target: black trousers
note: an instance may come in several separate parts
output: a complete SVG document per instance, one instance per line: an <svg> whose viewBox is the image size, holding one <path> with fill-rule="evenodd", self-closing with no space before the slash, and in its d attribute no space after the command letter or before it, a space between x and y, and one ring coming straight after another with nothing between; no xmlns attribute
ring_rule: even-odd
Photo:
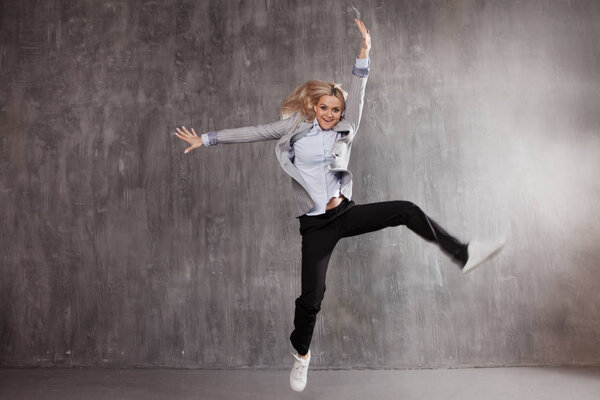
<svg viewBox="0 0 600 400"><path fill-rule="evenodd" d="M379 230L387 227L404 225L427 241L434 242L462 268L468 259L467 246L449 234L430 218L416 205L407 201L391 201L357 205L352 201L345 199L341 204L321 215L311 216L304 215L299 217L302 240L302 259L301 294L295 301L294 329L290 337L293 346L302 356L308 352L313 333L317 315L320 310L326 287L325 283L328 263L335 246L341 238L354 236Z"/></svg>

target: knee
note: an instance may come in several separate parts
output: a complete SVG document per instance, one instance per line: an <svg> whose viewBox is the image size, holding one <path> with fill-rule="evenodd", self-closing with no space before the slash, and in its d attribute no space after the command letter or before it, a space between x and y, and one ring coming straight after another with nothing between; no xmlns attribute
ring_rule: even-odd
<svg viewBox="0 0 600 400"><path fill-rule="evenodd" d="M422 213L422 210L415 204L409 201L397 200L392 202L394 207L390 211L388 217L390 220L390 226L406 225L408 224Z"/></svg>
<svg viewBox="0 0 600 400"><path fill-rule="evenodd" d="M395 201L394 201L396 208L403 210L412 210L416 209L419 210L419 208L417 205L410 201L401 200L397 200Z"/></svg>
<svg viewBox="0 0 600 400"><path fill-rule="evenodd" d="M409 218L416 216L421 216L423 213L422 209L419 206L412 202L408 201L398 201L398 208L399 212Z"/></svg>
<svg viewBox="0 0 600 400"><path fill-rule="evenodd" d="M306 292L296 299L296 306L306 310L316 312L320 311L322 301L324 297L325 287Z"/></svg>

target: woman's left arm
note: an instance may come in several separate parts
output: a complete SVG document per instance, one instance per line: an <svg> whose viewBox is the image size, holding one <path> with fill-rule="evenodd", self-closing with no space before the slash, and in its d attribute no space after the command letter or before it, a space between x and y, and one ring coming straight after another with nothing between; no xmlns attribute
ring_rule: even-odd
<svg viewBox="0 0 600 400"><path fill-rule="evenodd" d="M364 101L365 89L370 65L369 54L371 47L371 39L370 32L361 20L354 19L360 31L362 38L362 43L360 53L352 72L352 79L348 95L348 99L346 103L345 118L353 127L353 135L357 130L360 122Z"/></svg>

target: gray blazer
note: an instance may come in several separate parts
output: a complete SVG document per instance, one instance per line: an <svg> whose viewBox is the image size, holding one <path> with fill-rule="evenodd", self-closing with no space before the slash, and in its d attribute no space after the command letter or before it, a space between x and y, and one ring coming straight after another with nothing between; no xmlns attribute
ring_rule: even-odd
<svg viewBox="0 0 600 400"><path fill-rule="evenodd" d="M297 168L292 161L292 143L307 134L312 127L314 121L307 121L299 112L290 117L273 123L264 125L221 130L207 133L208 142L206 146L212 146L217 144L244 143L269 140L278 140L275 148L275 152L281 166L286 173L291 176L293 201L291 212L298 217L306 213L315 205L305 186L304 181ZM359 68L354 66L352 73L352 78L343 118L334 126L333 130L341 134L333 148L333 160L328 168L339 173L341 177L341 194L350 200L352 196L352 173L347 169L350 156L352 142L359 126L364 102L364 97L369 68Z"/></svg>

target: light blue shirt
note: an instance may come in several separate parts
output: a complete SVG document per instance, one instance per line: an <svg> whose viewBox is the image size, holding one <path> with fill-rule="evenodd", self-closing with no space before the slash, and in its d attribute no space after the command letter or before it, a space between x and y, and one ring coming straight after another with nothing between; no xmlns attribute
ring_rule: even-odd
<svg viewBox="0 0 600 400"><path fill-rule="evenodd" d="M331 198L340 196L341 181L337 173L331 171L327 168L333 160L332 150L335 142L338 138L339 133L332 130L322 130L315 117L313 126L307 134L300 139L293 143L294 159L294 164L298 169L305 183L305 187L316 205L305 214L308 215L317 215L325 213L327 204Z"/></svg>
<svg viewBox="0 0 600 400"><path fill-rule="evenodd" d="M339 134L332 130L323 131L315 118L312 128L305 136L293 143L294 164L298 169L306 185L307 190L314 202L314 207L305 214L308 215L318 215L326 213L326 206L331 198L340 196L341 183L341 179L338 173L329 170L328 166L333 160L332 150L336 140L339 138ZM356 68L364 69L369 67L369 58L361 59L357 58L355 64Z"/></svg>
<svg viewBox="0 0 600 400"><path fill-rule="evenodd" d="M335 142L339 138L338 133L332 130L323 131L315 118L313 126L307 134L292 144L290 151L290 157L305 182L305 187L314 203L313 207L305 215L319 215L325 213L327 204L331 198L340 196L342 182L339 174L330 170L329 166L334 160L332 153ZM353 75L363 78L368 75L370 64L369 58L356 58ZM217 132L212 131L201 135L204 146L213 146L218 143ZM239 142L243 142L240 138L239 129L235 132ZM363 92L359 93L361 101L364 90L363 85ZM361 105L358 109L360 115Z"/></svg>

